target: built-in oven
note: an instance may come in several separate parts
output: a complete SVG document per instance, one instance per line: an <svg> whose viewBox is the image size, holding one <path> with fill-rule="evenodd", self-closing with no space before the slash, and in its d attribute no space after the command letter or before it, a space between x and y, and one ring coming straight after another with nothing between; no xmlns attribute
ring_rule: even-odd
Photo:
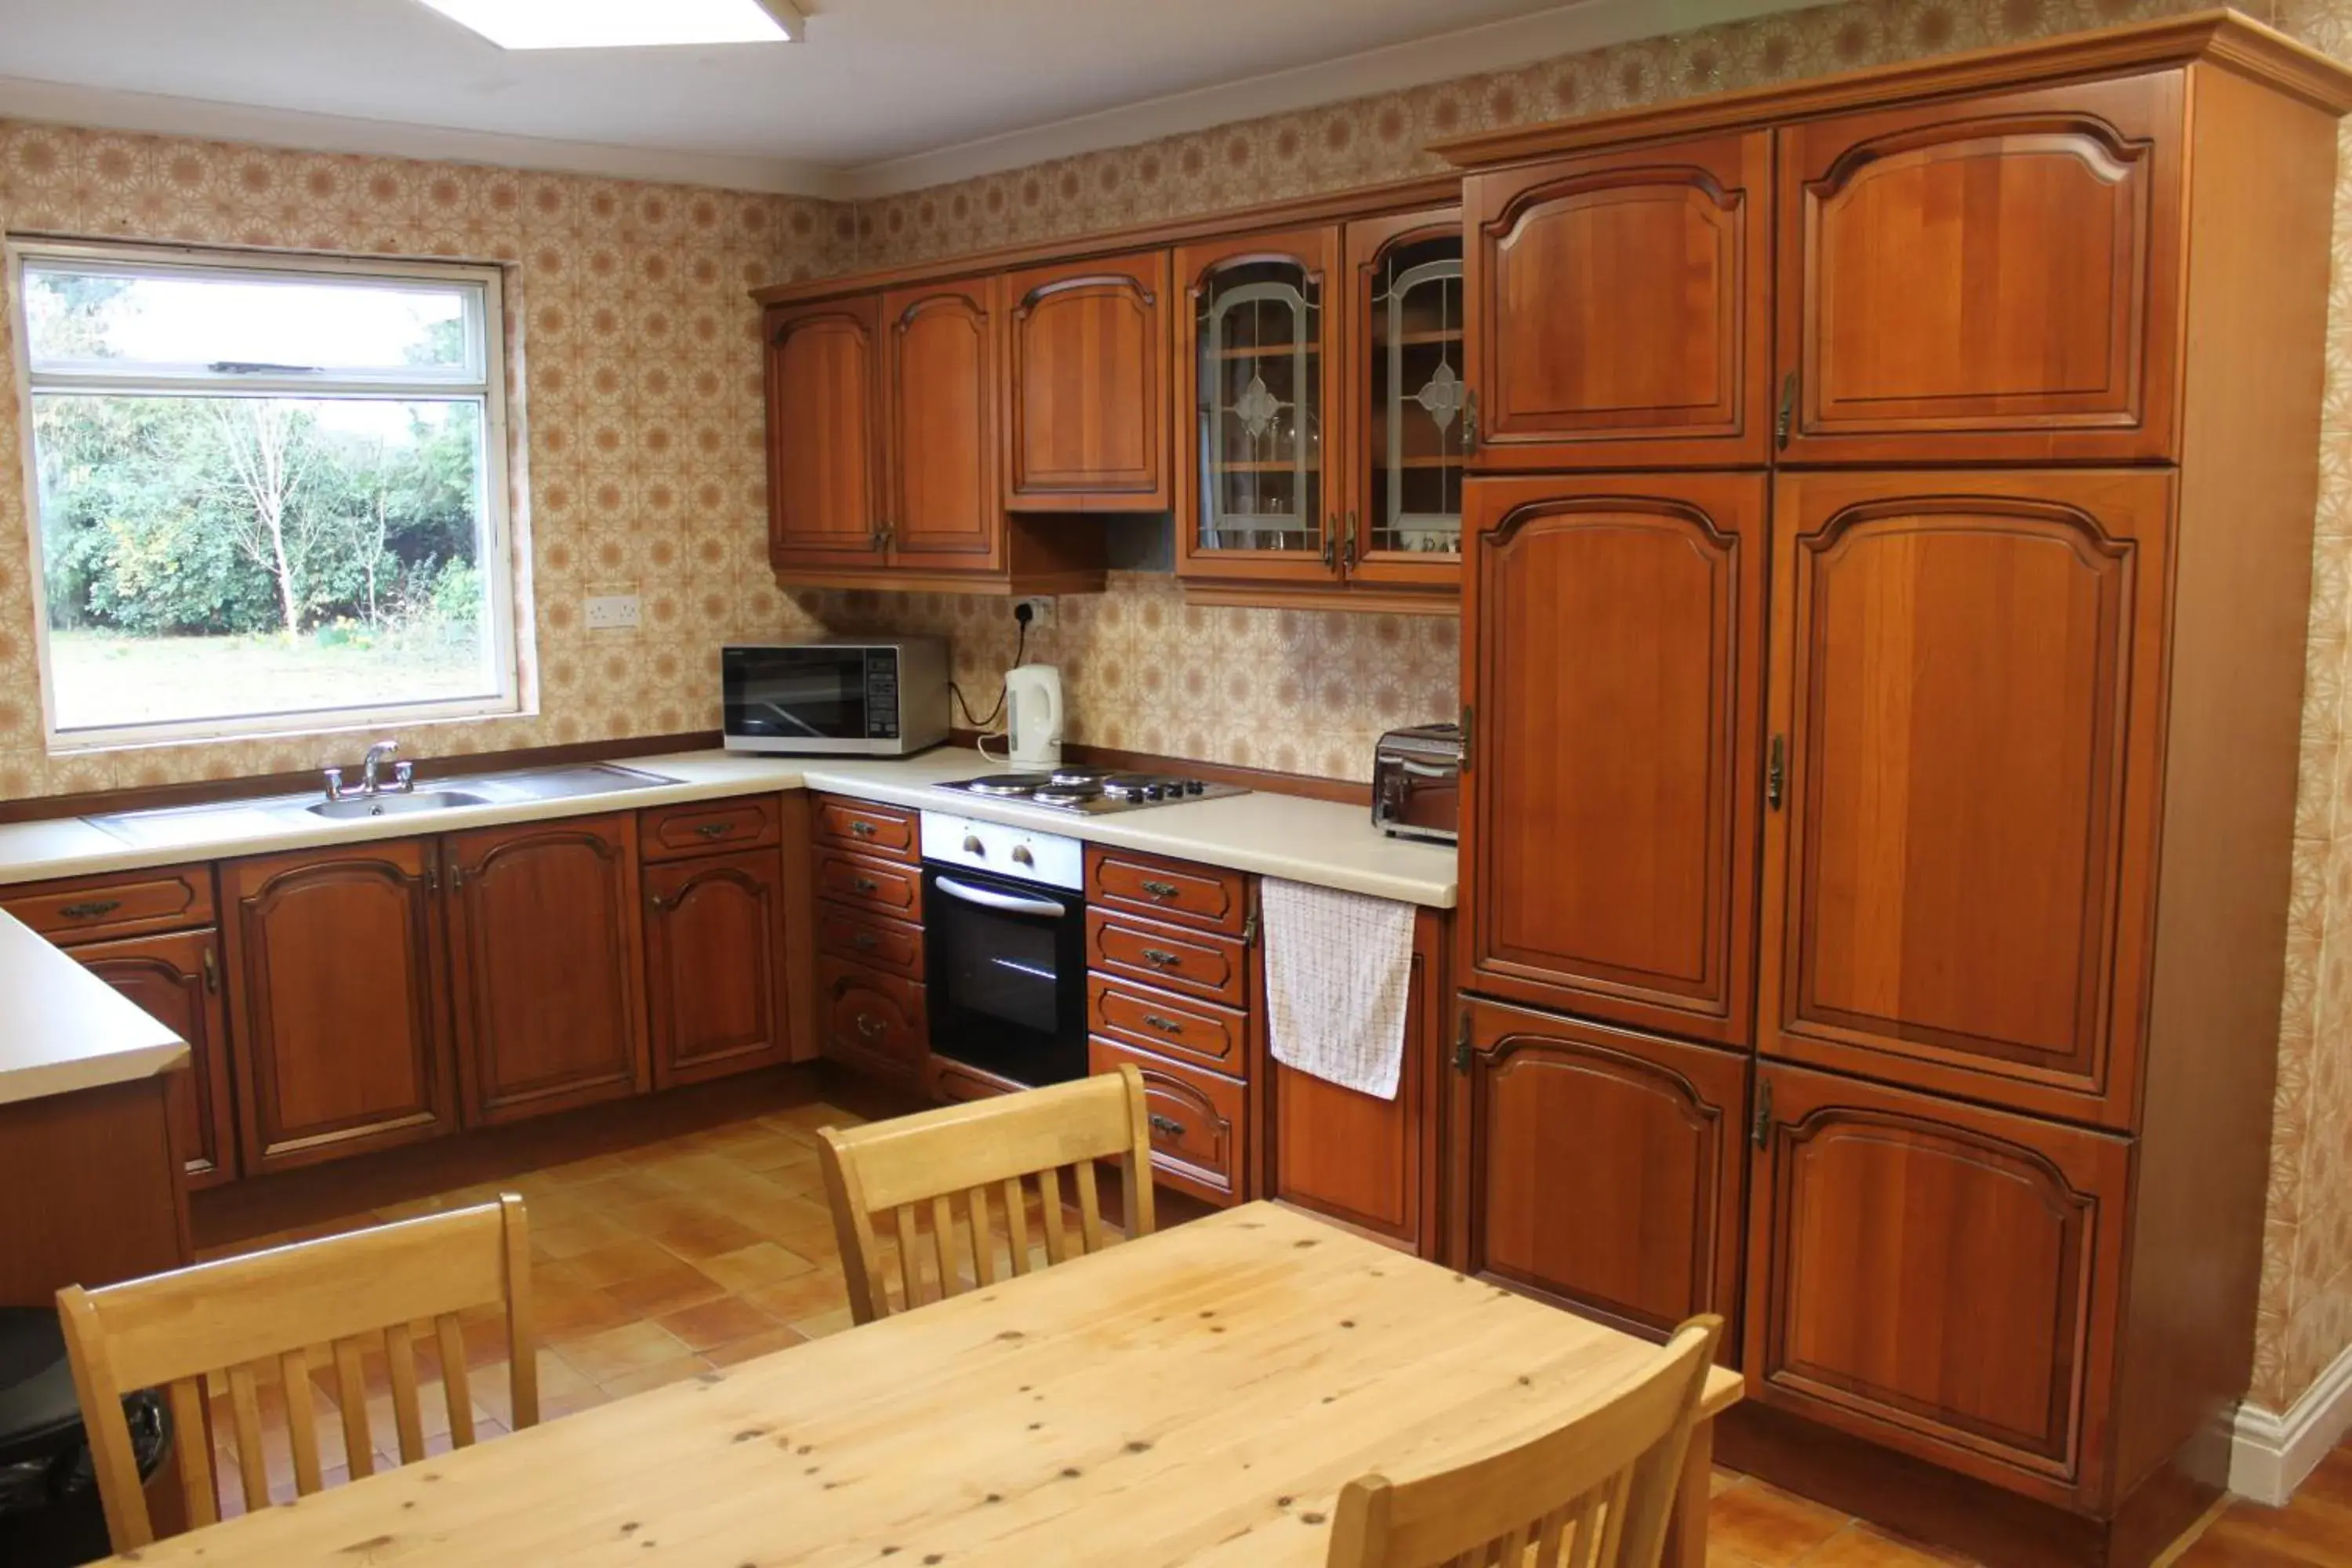
<svg viewBox="0 0 2352 1568"><path fill-rule="evenodd" d="M720 651L724 744L730 751L801 754L907 755L945 741L950 733L950 672L946 643L936 637L891 639L832 639L790 644L727 646Z"/></svg>
<svg viewBox="0 0 2352 1568"><path fill-rule="evenodd" d="M928 811L921 814L924 929L931 1052L1027 1088L1084 1078L1087 1072L1082 843L1076 839Z"/></svg>

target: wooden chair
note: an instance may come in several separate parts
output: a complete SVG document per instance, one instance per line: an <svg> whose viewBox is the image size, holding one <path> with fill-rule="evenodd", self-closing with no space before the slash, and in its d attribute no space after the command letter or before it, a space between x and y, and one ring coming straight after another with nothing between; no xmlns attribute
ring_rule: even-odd
<svg viewBox="0 0 2352 1568"><path fill-rule="evenodd" d="M470 1446L475 1435L458 1311L489 1303L504 1306L510 1362L513 1427L537 1424L538 1397L524 1202L509 1194L499 1202L222 1260L93 1290L69 1286L58 1293L59 1311L114 1551L124 1553L154 1539L121 1402L125 1391L166 1384L189 1522L210 1525L219 1518L201 1378L227 1385L245 1507L255 1511L270 1503L256 1373L274 1369L281 1382L298 1495L323 1488L307 1346L331 1347L350 1476L362 1479L373 1471L364 1355L382 1341L402 1464L425 1456L411 1324L433 1324L453 1445Z"/></svg>
<svg viewBox="0 0 2352 1568"><path fill-rule="evenodd" d="M1530 1439L1457 1468L1405 1480L1371 1473L1347 1485L1338 1503L1327 1568L1431 1568L1443 1563L1534 1568L1657 1568L1676 1496L1686 1447L1722 1326L1720 1318L1706 1315L1685 1322L1645 1373L1565 1412L1563 1423Z"/></svg>
<svg viewBox="0 0 2352 1568"><path fill-rule="evenodd" d="M1118 1072L845 1130L821 1129L822 1162L856 1322L862 1324L961 1289L955 1199L961 1195L975 1282L984 1287L1000 1278L990 1210L1003 1209L1010 1273L1034 1271L1024 1177L1035 1181L1047 1264L1105 1245L1094 1161L1116 1156L1123 1161L1129 1235L1150 1234L1154 1226L1150 1130L1142 1078L1134 1067L1122 1065ZM901 1291L894 1309L884 1253L873 1219L892 1215ZM1076 1237L1066 1224L1058 1170L1070 1170L1080 1217ZM932 1254L936 1297L925 1295L924 1253ZM928 1210L929 1236L922 1229L919 1206Z"/></svg>

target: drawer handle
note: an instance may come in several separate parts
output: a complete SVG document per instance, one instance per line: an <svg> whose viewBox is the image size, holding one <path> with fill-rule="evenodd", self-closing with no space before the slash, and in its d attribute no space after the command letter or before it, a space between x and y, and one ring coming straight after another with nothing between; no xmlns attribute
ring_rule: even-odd
<svg viewBox="0 0 2352 1568"><path fill-rule="evenodd" d="M1150 1027L1171 1036L1178 1036L1184 1032L1182 1023L1156 1014L1146 1013L1143 1016L1143 1022Z"/></svg>
<svg viewBox="0 0 2352 1568"><path fill-rule="evenodd" d="M851 886L854 890L861 894L872 895L879 891L879 886L872 878L858 876L852 879Z"/></svg>
<svg viewBox="0 0 2352 1568"><path fill-rule="evenodd" d="M1166 1116L1154 1113L1149 1117L1150 1125L1154 1131L1169 1138L1182 1138L1188 1131L1184 1124Z"/></svg>
<svg viewBox="0 0 2352 1568"><path fill-rule="evenodd" d="M1181 891L1178 885L1165 881L1148 879L1141 882L1142 889L1154 899L1163 900L1177 898Z"/></svg>
<svg viewBox="0 0 2352 1568"><path fill-rule="evenodd" d="M96 900L64 906L58 911L63 918L79 920L98 918L115 911L121 907L122 900Z"/></svg>
<svg viewBox="0 0 2352 1568"><path fill-rule="evenodd" d="M697 826L693 831L706 838L715 838L731 834L733 825L726 823L714 823Z"/></svg>
<svg viewBox="0 0 2352 1568"><path fill-rule="evenodd" d="M862 1012L856 1016L855 1025L862 1037L869 1039L875 1038L885 1031L887 1025L882 1021Z"/></svg>
<svg viewBox="0 0 2352 1568"><path fill-rule="evenodd" d="M1163 968L1180 967L1182 962L1181 955L1162 950L1152 948L1142 949L1142 957L1150 963Z"/></svg>
<svg viewBox="0 0 2352 1568"><path fill-rule="evenodd" d="M850 937L850 945L860 951L871 951L878 945L878 939L874 933L866 931L856 931Z"/></svg>
<svg viewBox="0 0 2352 1568"><path fill-rule="evenodd" d="M851 833L859 838L870 839L876 837L877 827L873 823L856 819L849 824Z"/></svg>

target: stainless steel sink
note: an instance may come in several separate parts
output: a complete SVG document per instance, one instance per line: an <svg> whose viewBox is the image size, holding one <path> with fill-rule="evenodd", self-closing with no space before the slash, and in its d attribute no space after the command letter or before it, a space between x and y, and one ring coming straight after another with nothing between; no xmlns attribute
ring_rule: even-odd
<svg viewBox="0 0 2352 1568"><path fill-rule="evenodd" d="M448 810L490 804L489 796L466 792L448 790L429 790L408 793L382 793L372 795L357 795L313 804L305 808L310 814L331 819L362 818Z"/></svg>

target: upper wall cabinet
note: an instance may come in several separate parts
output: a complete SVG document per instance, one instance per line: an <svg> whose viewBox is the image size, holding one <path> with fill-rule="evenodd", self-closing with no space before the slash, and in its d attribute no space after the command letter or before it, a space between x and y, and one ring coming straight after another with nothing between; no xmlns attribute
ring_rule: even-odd
<svg viewBox="0 0 2352 1568"><path fill-rule="evenodd" d="M1343 513L1342 560L1350 584L1450 589L1460 584L1464 500L1469 431L1465 360L1463 219L1460 208L1447 208L1359 220L1344 229L1346 373L1341 387L1343 463L1337 468L1333 506Z"/></svg>
<svg viewBox="0 0 2352 1568"><path fill-rule="evenodd" d="M1157 251L1039 267L1012 273L1003 280L1008 323L1005 405L1006 503L1017 510L1165 511L1172 500L1169 418L1169 257Z"/></svg>
<svg viewBox="0 0 2352 1568"><path fill-rule="evenodd" d="M978 278L892 291L882 297L885 428L889 454L887 531L895 560L941 569L987 569L1002 564L996 392L1001 335L992 282Z"/></svg>
<svg viewBox="0 0 2352 1568"><path fill-rule="evenodd" d="M781 571L798 568L875 568L884 563L887 541L881 523L883 428L877 298L863 296L771 310L766 318L766 383L769 436L772 562Z"/></svg>
<svg viewBox="0 0 2352 1568"><path fill-rule="evenodd" d="M2133 460L2173 455L2174 342L2179 315L2183 71L2176 70L1811 121L1780 131L1779 360L1789 404L1781 457L1786 462L1885 463L1971 460Z"/></svg>
<svg viewBox="0 0 2352 1568"><path fill-rule="evenodd" d="M1574 157L1475 175L1465 182L1468 256L1468 360L1477 467L1489 470L1761 465L1769 438L1770 133L1760 132Z"/></svg>

